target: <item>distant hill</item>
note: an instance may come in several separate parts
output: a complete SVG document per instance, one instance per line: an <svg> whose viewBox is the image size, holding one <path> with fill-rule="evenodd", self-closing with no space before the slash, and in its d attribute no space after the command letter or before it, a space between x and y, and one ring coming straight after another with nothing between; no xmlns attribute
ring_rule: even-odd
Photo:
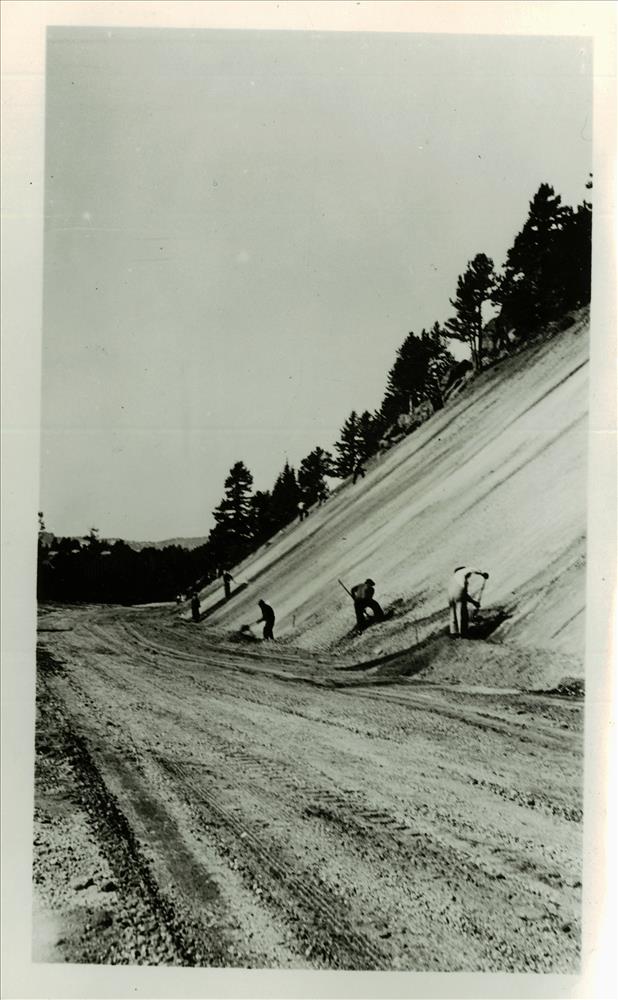
<svg viewBox="0 0 618 1000"><path fill-rule="evenodd" d="M101 541L111 546L117 541L124 541L126 545L137 551L147 548L163 549L170 546L177 546L190 551L206 543L207 536L183 538L179 537L157 541L138 541L113 538L109 538L102 536ZM69 537L80 546L87 544L87 538L83 536L56 536L51 532L45 531L39 534L40 539L45 546L50 547L54 541L59 541L61 537Z"/></svg>
<svg viewBox="0 0 618 1000"><path fill-rule="evenodd" d="M206 543L209 536L200 536L198 537L178 537L157 541L135 541L129 540L125 542L137 551L150 547L160 549L171 546L177 546L188 550L192 550ZM113 545L113 540L109 540Z"/></svg>

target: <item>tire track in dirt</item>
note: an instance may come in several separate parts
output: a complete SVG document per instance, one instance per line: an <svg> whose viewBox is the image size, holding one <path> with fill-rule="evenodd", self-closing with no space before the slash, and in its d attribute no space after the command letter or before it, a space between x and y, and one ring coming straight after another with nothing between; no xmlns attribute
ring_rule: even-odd
<svg viewBox="0 0 618 1000"><path fill-rule="evenodd" d="M262 878L266 872L270 882L269 893L276 893L279 904L293 913L307 928L307 936L311 935L311 953L332 962L333 952L337 953L338 967L360 969L382 969L387 967L388 958L369 939L358 934L347 917L342 902L336 899L327 883L319 879L307 868L303 868L296 857L291 866L253 831L251 823L223 804L213 795L206 794L202 782L196 781L188 765L160 757L157 762L175 781L179 781L189 791L194 808L203 805L243 844L243 865L249 872L251 878Z"/></svg>
<svg viewBox="0 0 618 1000"><path fill-rule="evenodd" d="M353 850L357 856L355 867L369 866L367 884L377 886L384 882L383 868L400 867L399 886L389 888L396 915L385 923L391 927L386 936L396 938L397 923L415 927L417 936L434 945L433 956L423 955L421 959L431 967L440 967L435 931L431 926L436 908L443 916L448 913L451 941L446 951L452 951L454 940L467 941L467 950L470 955L470 927L479 927L477 964L484 952L488 967L496 968L496 948L502 956L508 951L514 966L533 968L540 938L539 921L545 922L544 934L560 935L560 917L554 893L531 886L529 866L520 866L505 874L500 857L492 872L440 841L423 833L411 844L401 826L390 812L364 806L361 793L345 789L341 791L300 783L294 787L300 802L285 820L290 804L289 787L279 807L278 823L300 826L303 814L326 824L330 841L329 855L342 851L342 835L346 854ZM513 898L520 911L513 916L514 931L522 941L521 949L513 949L505 938L486 926L485 900L489 886L493 906L498 894L493 882L504 879L503 902L507 912ZM213 807L213 795L204 793L204 784L192 776L203 772L202 765L173 762L163 759L160 764L178 779L178 784L189 783L191 800ZM226 809L217 804L214 808L221 821L228 821L238 837L246 838L246 825L255 823L255 812L247 819L239 819L234 807ZM226 784L236 774L239 761L249 764L252 756L239 750L228 765L215 767L216 785ZM361 913L370 918L366 923L375 929L386 922L378 916L372 917L371 898L360 896ZM245 778L251 783L267 770L264 766L249 771ZM249 877L263 881L264 874L259 865L249 868ZM537 921L531 932L519 919L523 907L529 921ZM416 913L404 916L409 897L416 899ZM281 856L271 840L266 848L269 858ZM509 876L527 875L524 885ZM279 866L274 873L284 883L283 871ZM461 885L467 890L465 903L460 897ZM398 863L393 856L393 847L401 856ZM447 892L440 884L439 878L448 884ZM276 774L279 795L283 790ZM398 890L403 898L394 903ZM247 864L243 841L243 865Z"/></svg>
<svg viewBox="0 0 618 1000"><path fill-rule="evenodd" d="M76 731L63 699L56 694L52 680L39 667L39 738L53 738L55 766L66 773L68 767L73 777L72 792L81 806L115 877L114 894L107 897L107 910L90 912L79 900L79 890L72 891L65 885L64 894L70 901L72 917L71 928L59 944L65 952L67 960L119 964L149 961L181 965L190 965L192 956L186 945L186 935L162 895L118 802L110 792L84 740ZM35 847L34 863L35 873L42 863L42 857ZM116 885L122 888L116 899ZM57 671L60 666L49 658ZM113 933L106 929L114 924Z"/></svg>
<svg viewBox="0 0 618 1000"><path fill-rule="evenodd" d="M516 802L525 807L549 812L555 815L562 815L569 820L576 822L581 818L581 807L562 806L548 799L541 793L523 794L511 787L504 787L496 783L473 777L462 775L462 779L474 786L485 788L506 801ZM178 697L165 686L159 688L168 700L164 715L169 712L169 698L177 700L179 707L177 717L180 725L186 710L184 698ZM222 681L223 688L214 682L211 674L207 680L196 681L193 678L193 683L206 688L210 692L214 690L222 691L228 678ZM264 698L249 694L248 690L243 690L241 696L244 701L252 701L259 705L264 704ZM291 711L301 717L315 719L316 713L305 713L292 709ZM435 711L435 705L428 705L423 698L423 710ZM272 686L265 692L268 703L272 700ZM158 686L152 674L148 680L151 687ZM450 711L448 717L457 718L457 711ZM330 724L328 719L320 720L326 727ZM508 732L510 727L506 726L501 730ZM339 725L347 726L346 723L339 720ZM358 731L356 726L351 726L352 731ZM228 696L230 692L226 690L224 695Z"/></svg>
<svg viewBox="0 0 618 1000"><path fill-rule="evenodd" d="M425 713L442 715L452 721L461 722L527 742L534 742L545 748L552 746L563 751L570 742L579 749L582 739L576 734L560 732L553 735L546 727L525 733L521 723L514 721L503 722L485 712L445 706L437 702L438 693L434 690L429 695L406 692L400 696L382 691L369 693L355 690L349 695L367 699L374 705L376 697L385 698L409 711L417 709ZM581 807L562 806L549 800L541 793L523 795L516 790L480 779L469 778L470 783L487 789L507 801L517 802L528 808L547 811L578 823L582 814ZM219 669L238 673L237 656L226 650L223 656L218 653L216 668L211 664L209 673L196 678L190 674L192 685L229 697L229 677L219 678ZM269 681L273 677L268 670L258 670L255 675L264 685L263 692L249 692L245 687L236 692L244 701L262 705L272 703L273 689ZM321 718L317 712L304 712L298 709L287 709L299 717L321 722L328 727L331 723L328 717ZM178 720L182 719L185 709L185 698L170 691L167 685L162 685L159 690L179 702ZM137 635L137 648L141 656L147 656L155 663L159 660L155 646L142 647ZM338 725L358 733L358 726L339 719ZM193 658L186 663L204 671L204 662ZM152 674L149 679L150 686L158 686ZM384 733L384 738L395 739L397 734ZM117 641L118 648L122 650L122 641ZM100 630L95 631L100 637Z"/></svg>
<svg viewBox="0 0 618 1000"><path fill-rule="evenodd" d="M237 669L245 651L204 644L198 655L189 647L199 639L178 628L180 656L174 656L172 627L159 628L144 642L141 630L147 625L121 619L79 623L71 635L47 634L44 641L67 656L66 678L57 680L58 690L69 699L76 729L86 734L90 751L136 832L156 883L169 886L165 895L173 913L195 931L200 926L198 872L218 869L217 885L229 910L232 900L246 913L288 929L263 952L266 963L287 964L291 956L317 967L551 970L573 968L578 948L578 892L572 875L578 814L561 762L577 759L577 738L545 725L537 741L522 739L522 723L492 714L487 697L475 706L469 693L461 705L439 691L331 689L282 681L257 664L246 672ZM230 927L223 908L211 927L229 964L259 960L260 949L242 942L242 927ZM535 789L536 760L542 758L548 787L547 802ZM315 659L288 657L288 669L316 669ZM501 913L500 927L493 926L492 913ZM293 943L286 950L282 942L289 931ZM156 820L149 834L149 811Z"/></svg>
<svg viewBox="0 0 618 1000"><path fill-rule="evenodd" d="M370 837L372 843L385 840L384 830L381 837L376 837L376 824L378 828L386 826L393 827L395 823L391 815L382 811L366 810L364 814L366 822L358 827L364 838ZM224 747L222 757L227 760L232 757L234 765L242 763L245 769L254 763L253 773L256 778L272 770L268 761L261 761L252 754L243 750L233 752L233 747ZM458 872L461 868L461 863L457 864L457 855L453 854L449 862L447 846L442 839L438 845L439 849L434 851L435 858L442 861L441 872L444 873L444 861L448 862L446 867ZM328 792L322 788L312 791L305 786L305 793L309 792L317 801L327 801L341 805L341 797ZM483 876L487 873L482 873L478 865L465 861L465 872L461 871L468 882L473 881L475 870ZM521 859L514 859L513 869L512 873L517 874L527 873L530 877L530 865L522 864ZM391 841L394 839L398 846L402 847L401 836L394 836L391 830L386 830L386 839ZM545 885L554 885L555 875L552 879L552 873L547 873ZM347 812L342 824L349 832L350 824L350 818ZM281 774L277 772L276 776L278 789L282 790ZM220 766L216 773L219 780L225 775L225 771ZM322 805L318 813L324 818L326 814ZM228 781L234 773L233 769L227 773ZM354 806L356 810L362 808L357 800ZM504 877L504 872L501 872L498 877ZM287 793L291 784L288 780ZM471 878L470 868L474 873ZM348 804L349 795L345 800ZM333 813L331 808L328 813ZM501 862L502 858L496 859Z"/></svg>
<svg viewBox="0 0 618 1000"><path fill-rule="evenodd" d="M377 697L387 699L407 708L416 708L423 711L441 715L450 720L475 726L525 742L534 742L544 747L552 746L564 752L570 744L572 749L579 751L581 747L581 736L567 732L556 732L546 727L535 726L535 730L526 730L526 724L514 719L508 721L500 720L493 714L460 706L453 708L438 700L439 694L435 688L428 694L412 693L409 686L404 684L405 694L395 694L371 683L369 692L357 685L343 686L339 689L352 697L364 697L373 700ZM206 646L203 658L166 647L159 643L148 642L134 627L125 626L125 630L130 641L144 654L149 653L155 657L162 653L175 659L182 659L189 665L204 668L207 656L211 658L210 666L216 669L227 669L256 676L267 676L283 683L302 682L308 680L319 685L319 680L295 676L288 678L264 665L264 655L254 654L254 659L262 665L254 670L246 666L247 650L242 653L232 652L224 646ZM311 669L315 669L315 660L308 656L282 657L283 662L294 662ZM326 688L331 688L330 679L322 685ZM216 656L216 663L211 662Z"/></svg>

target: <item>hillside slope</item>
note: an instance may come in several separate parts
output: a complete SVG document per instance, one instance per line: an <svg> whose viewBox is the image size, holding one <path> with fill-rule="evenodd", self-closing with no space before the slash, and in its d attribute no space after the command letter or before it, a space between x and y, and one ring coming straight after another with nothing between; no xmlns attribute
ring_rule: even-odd
<svg viewBox="0 0 618 1000"><path fill-rule="evenodd" d="M520 652L546 651L541 662L559 664L559 675L582 672L584 631L586 491L589 320L587 310L581 310L573 327L489 369L402 443L369 464L366 478L354 486L348 482L320 509L314 509L305 523L291 525L236 569L236 579L248 585L223 605L218 583L202 592L203 624L228 635L259 617L258 600L264 597L277 611L276 636L306 649L349 648L363 657L408 649L445 629L445 582L456 565L472 564L491 573L484 595L484 608L508 615L490 637L490 644L503 643ZM376 597L384 607L394 607L395 617L358 637L344 639L355 621L350 600L338 583L340 577L349 587L370 575L377 583ZM475 643L479 659L489 643Z"/></svg>

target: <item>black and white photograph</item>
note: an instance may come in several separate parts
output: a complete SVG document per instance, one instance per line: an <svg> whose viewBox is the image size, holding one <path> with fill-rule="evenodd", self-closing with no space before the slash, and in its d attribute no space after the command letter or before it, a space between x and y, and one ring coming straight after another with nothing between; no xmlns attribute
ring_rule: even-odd
<svg viewBox="0 0 618 1000"><path fill-rule="evenodd" d="M123 23L110 3L109 24L62 21L45 28L38 496L30 528L36 555L36 669L32 661L31 956L33 964L243 970L580 975L584 959L585 714L591 665L585 626L602 605L589 606L591 356L595 335L593 236L599 214L593 136L594 45L589 35L394 31L152 26Z"/></svg>

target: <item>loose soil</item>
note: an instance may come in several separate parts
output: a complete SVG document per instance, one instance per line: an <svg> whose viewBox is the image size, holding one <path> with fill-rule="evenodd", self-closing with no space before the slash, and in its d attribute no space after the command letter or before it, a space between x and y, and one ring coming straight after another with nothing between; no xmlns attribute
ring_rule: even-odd
<svg viewBox="0 0 618 1000"><path fill-rule="evenodd" d="M420 654L412 649L395 657L363 661L354 647L314 654L287 643L234 643L204 626L180 621L174 609L47 608L39 637L35 839L35 959L52 961L293 968L575 972L580 961L582 701L579 696L497 689L487 684L428 682L432 659L449 658L452 670L476 651L480 662L493 654L490 640L451 642L438 631ZM506 661L509 647L497 647Z"/></svg>

